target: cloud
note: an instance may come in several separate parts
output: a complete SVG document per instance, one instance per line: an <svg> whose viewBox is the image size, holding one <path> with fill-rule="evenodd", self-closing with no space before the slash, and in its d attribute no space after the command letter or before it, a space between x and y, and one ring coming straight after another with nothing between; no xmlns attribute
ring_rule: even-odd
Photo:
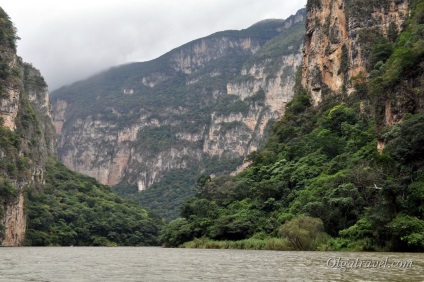
<svg viewBox="0 0 424 282"><path fill-rule="evenodd" d="M1 6L7 12L18 29L18 35L22 38L18 43L18 54L41 70L49 85L51 90L84 78L115 65L137 61L144 61L156 58L168 51L192 40L203 37L215 32L230 29L243 29L261 20L269 18L286 18L305 6L307 0L297 1L265 0L186 0L182 1L168 0L110 0L106 1L90 0L59 1L49 0L29 1L3 0Z"/></svg>

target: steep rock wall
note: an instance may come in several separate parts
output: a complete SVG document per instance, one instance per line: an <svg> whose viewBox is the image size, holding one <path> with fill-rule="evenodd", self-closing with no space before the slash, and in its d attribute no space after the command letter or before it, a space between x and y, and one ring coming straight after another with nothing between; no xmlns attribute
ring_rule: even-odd
<svg viewBox="0 0 424 282"><path fill-rule="evenodd" d="M1 137L0 156L0 245L5 246L18 246L24 244L26 225L25 200L24 193L28 185L41 185L45 183L44 175L45 167L49 157L55 155L56 147L56 135L52 122L52 114L47 87L39 71L22 61L16 54L16 31L6 13L0 7L0 16L2 36L0 40L0 133Z"/></svg>
<svg viewBox="0 0 424 282"><path fill-rule="evenodd" d="M11 78L7 93L2 100L2 111L4 105L16 104L15 114L7 116L9 123L3 123L2 134L8 140L17 140L13 143L6 142L0 149L0 161L2 165L0 169L0 187L3 191L1 201L0 223L4 229L4 233L1 237L3 246L17 246L22 245L25 237L26 221L24 191L28 185L40 185L45 183L44 174L46 164L50 156L56 155L56 134L53 127L52 114L47 87L38 70L27 64L19 63L14 68L19 75Z"/></svg>
<svg viewBox="0 0 424 282"><path fill-rule="evenodd" d="M3 212L1 224L3 225L4 229L3 239L1 245L4 246L21 246L23 243L25 238L26 224L25 203L25 199L23 191L21 191L16 199L9 201L3 203Z"/></svg>
<svg viewBox="0 0 424 282"><path fill-rule="evenodd" d="M225 56L230 52L240 52L255 53L260 48L261 44L259 41L251 38L244 38L236 39L223 36L223 37L204 38L193 44L189 45L172 55L171 59L173 68L177 71L182 71L183 73L190 74L209 62Z"/></svg>
<svg viewBox="0 0 424 282"><path fill-rule="evenodd" d="M372 46L371 35L380 34L387 37L392 33L399 33L402 29L405 21L409 15L409 0L383 1L373 0L369 1L361 0L346 1L342 0L318 0L308 2L307 22L303 61L302 84L312 95L315 106L319 103L328 92L339 93L345 91L349 93L354 90L350 80L362 72L365 76L372 66L367 65Z"/></svg>
<svg viewBox="0 0 424 282"><path fill-rule="evenodd" d="M269 121L277 119L284 113L284 106L293 96L294 75L302 60L301 49L306 11L302 11L284 21L273 20L259 23L245 30L220 32L205 38L193 41L176 49L153 61L113 69L92 80L81 82L53 93L54 121L59 138L58 143L60 160L73 170L92 176L104 184L115 185L122 183L138 186L138 190L144 190L159 180L168 172L176 169L193 168L198 174L206 165L206 160L242 160L246 155L259 147L264 138ZM104 87L97 82L107 77L102 83L107 84L118 77L124 79L104 90L94 90ZM88 99L93 106L75 113L85 105L79 100ZM285 39L292 31L296 31L295 39L286 43ZM270 58L265 54L277 48L275 57Z"/></svg>

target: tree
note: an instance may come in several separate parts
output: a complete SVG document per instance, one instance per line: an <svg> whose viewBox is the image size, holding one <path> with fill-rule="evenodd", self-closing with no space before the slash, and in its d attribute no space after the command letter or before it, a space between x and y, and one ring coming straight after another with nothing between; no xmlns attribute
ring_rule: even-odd
<svg viewBox="0 0 424 282"><path fill-rule="evenodd" d="M185 242L189 241L193 239L191 229L189 224L185 218L179 218L172 221L163 229L160 240L162 244L166 247L176 247L180 245Z"/></svg>
<svg viewBox="0 0 424 282"><path fill-rule="evenodd" d="M325 235L324 231L323 223L321 219L308 216L304 215L301 215L284 224L280 228L280 234L287 238L295 250L316 250L319 243Z"/></svg>
<svg viewBox="0 0 424 282"><path fill-rule="evenodd" d="M196 182L195 189L197 194L202 194L207 183L211 181L211 179L210 175L205 175L203 174L198 178Z"/></svg>
<svg viewBox="0 0 424 282"><path fill-rule="evenodd" d="M401 248L406 249L412 251L424 251L424 221L412 216L398 215L394 220L390 222L387 226L391 232L392 237L395 244L406 245Z"/></svg>

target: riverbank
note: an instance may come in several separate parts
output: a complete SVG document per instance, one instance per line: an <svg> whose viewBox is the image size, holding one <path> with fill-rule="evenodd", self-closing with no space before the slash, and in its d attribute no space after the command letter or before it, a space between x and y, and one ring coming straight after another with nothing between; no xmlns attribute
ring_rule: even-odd
<svg viewBox="0 0 424 282"><path fill-rule="evenodd" d="M223 241L219 241L211 240L207 238L203 238L197 239L197 238L192 241L184 243L179 247L186 248L209 249L233 249L256 250L270 250L289 251L293 250L289 243L286 239L278 238L255 239L254 238L236 241L229 241L227 240Z"/></svg>
<svg viewBox="0 0 424 282"><path fill-rule="evenodd" d="M286 238L277 238L273 237L260 239L256 238L253 238L235 241L224 240L222 241L212 240L203 236L202 238L197 238L191 241L181 244L179 248L210 249L217 249L262 250L291 251L326 251L330 252L334 251L351 252L387 252L387 250L375 247L367 240L350 241L342 238L321 238L309 246L310 248L307 249L297 248Z"/></svg>

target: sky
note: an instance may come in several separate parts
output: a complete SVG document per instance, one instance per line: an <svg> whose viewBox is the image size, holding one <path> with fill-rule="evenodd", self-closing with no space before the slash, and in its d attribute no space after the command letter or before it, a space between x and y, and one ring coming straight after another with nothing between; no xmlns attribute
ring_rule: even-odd
<svg viewBox="0 0 424 282"><path fill-rule="evenodd" d="M49 86L50 91L82 79L114 66L132 62L138 62L151 60L175 48L193 40L210 35L215 32L232 29L240 30L246 28L259 21L266 19L285 19L307 5L305 0L137 0L36 0L0 0L0 5L8 14L18 31L18 55L41 71Z"/></svg>

